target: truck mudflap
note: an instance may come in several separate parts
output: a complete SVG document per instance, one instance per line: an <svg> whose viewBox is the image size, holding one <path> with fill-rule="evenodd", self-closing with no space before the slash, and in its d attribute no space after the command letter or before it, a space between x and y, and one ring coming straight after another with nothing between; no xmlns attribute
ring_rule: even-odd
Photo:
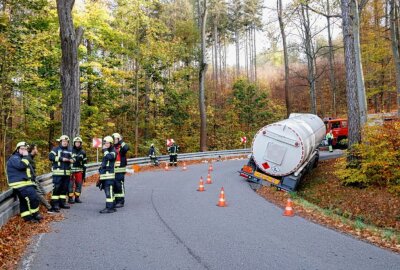
<svg viewBox="0 0 400 270"><path fill-rule="evenodd" d="M293 174L292 174L282 178L282 180L277 187L287 191L294 191L298 188L297 187L301 180L302 175L300 173L297 177Z"/></svg>

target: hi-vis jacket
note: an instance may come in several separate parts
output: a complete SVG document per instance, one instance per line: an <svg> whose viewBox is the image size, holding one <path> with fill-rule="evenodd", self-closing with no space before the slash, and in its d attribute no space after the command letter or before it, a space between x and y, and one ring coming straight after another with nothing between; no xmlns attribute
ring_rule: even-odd
<svg viewBox="0 0 400 270"><path fill-rule="evenodd" d="M71 163L69 162L64 162L62 158L73 159L71 150L67 147L62 147L61 145L52 149L52 150L49 154L49 160L52 161L52 170L53 176L67 176L71 175Z"/></svg>
<svg viewBox="0 0 400 270"><path fill-rule="evenodd" d="M20 188L28 186L35 185L34 182L31 181L33 173L32 168L27 158L28 157L23 156L18 153L14 153L7 162L7 177L8 183L11 188Z"/></svg>
<svg viewBox="0 0 400 270"><path fill-rule="evenodd" d="M115 151L117 155L116 157L115 166L115 173L125 173L126 171L127 161L126 154L129 149L129 146L122 141L118 141L120 142L118 144L114 144Z"/></svg>
<svg viewBox="0 0 400 270"><path fill-rule="evenodd" d="M72 172L83 172L86 165L87 160L86 153L81 147L78 148L74 146L72 150L72 158L74 159L74 163L72 165L72 169L71 167Z"/></svg>
<svg viewBox="0 0 400 270"><path fill-rule="evenodd" d="M173 145L169 147L168 148L168 152L170 156L172 156L177 155L177 154L179 150L179 146L178 146L174 144L175 145Z"/></svg>
<svg viewBox="0 0 400 270"><path fill-rule="evenodd" d="M99 169L100 176L100 180L111 180L115 179L115 174L114 170L116 155L116 153L113 147L111 147L107 149L103 149L104 156L103 156L101 165Z"/></svg>

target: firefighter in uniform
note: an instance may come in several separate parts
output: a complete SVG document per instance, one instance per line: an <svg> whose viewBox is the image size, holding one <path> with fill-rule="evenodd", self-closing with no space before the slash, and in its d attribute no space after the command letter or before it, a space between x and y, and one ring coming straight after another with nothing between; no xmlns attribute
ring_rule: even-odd
<svg viewBox="0 0 400 270"><path fill-rule="evenodd" d="M127 159L126 154L130 147L122 140L122 136L118 133L113 133L112 137L114 141L114 146L116 154L115 169L115 196L116 208L123 207L125 202L125 188L124 183L127 163Z"/></svg>
<svg viewBox="0 0 400 270"><path fill-rule="evenodd" d="M175 142L172 138L172 145L168 147L168 153L170 157L170 161L169 164L171 167L173 164L176 168L177 164L177 157L179 149L179 146L175 144Z"/></svg>
<svg viewBox="0 0 400 270"><path fill-rule="evenodd" d="M326 134L326 140L328 141L329 149L330 152L333 152L333 148L332 146L334 137L331 129L329 132L329 133Z"/></svg>
<svg viewBox="0 0 400 270"><path fill-rule="evenodd" d="M40 202L36 192L35 185L32 181L32 177L33 171L32 167L27 158L28 154L27 147L29 146L24 142L19 142L16 147L16 149L12 155L7 162L7 178L10 188L13 188L19 199L20 203L20 215L25 221L34 223L38 223L42 218L39 213L39 204Z"/></svg>
<svg viewBox="0 0 400 270"><path fill-rule="evenodd" d="M66 204L66 200L68 191L68 186L71 173L71 165L74 161L72 157L72 152L68 147L69 141L69 137L63 134L59 139L59 145L53 148L49 155L49 159L52 163L53 186L54 185L52 194L51 198L51 202L52 210L59 212L59 208L67 209L71 208Z"/></svg>
<svg viewBox="0 0 400 270"><path fill-rule="evenodd" d="M83 141L82 141L81 137L75 137L73 141L72 156L74 163L72 164L70 181L69 184L69 198L68 202L71 204L76 203L83 203L80 199L82 188L82 184L85 178L86 170L86 165L87 161L86 152L82 148ZM73 189L75 185L75 190ZM74 198L75 195L75 200Z"/></svg>
<svg viewBox="0 0 400 270"><path fill-rule="evenodd" d="M153 143L152 143L150 147L149 152L148 154L151 162L154 166L158 166L159 164L158 160L156 156L156 150Z"/></svg>
<svg viewBox="0 0 400 270"><path fill-rule="evenodd" d="M106 207L99 213L112 213L116 211L115 206L115 199L114 195L115 187L115 175L114 170L116 155L113 145L113 138L110 136L106 136L103 140L103 152L104 156L103 156L100 168L99 167L100 179L98 185L100 189L104 189L106 197Z"/></svg>

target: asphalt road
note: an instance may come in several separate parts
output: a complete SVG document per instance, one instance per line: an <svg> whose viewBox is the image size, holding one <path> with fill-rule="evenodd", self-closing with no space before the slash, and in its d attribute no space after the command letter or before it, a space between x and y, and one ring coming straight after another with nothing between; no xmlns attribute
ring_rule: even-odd
<svg viewBox="0 0 400 270"><path fill-rule="evenodd" d="M333 152L325 151L320 151L319 154L319 160L322 160L320 161L331 159L340 157L344 155L346 153L342 150L336 149L334 149Z"/></svg>
<svg viewBox="0 0 400 270"><path fill-rule="evenodd" d="M206 185L206 192L196 192L200 176L206 177L207 164L189 166L188 171L182 172L179 167L167 172L161 171L139 173L127 178L126 183L127 202L125 207L112 214L98 214L105 204L104 193L92 186L83 191L83 204L75 205L65 212L66 219L53 225L53 232L38 236L26 254L21 264L21 269L198 269L336 269L399 269L400 256L298 217L283 217L281 209L259 197L236 172L247 160L237 160L214 163L213 185ZM225 188L228 207L222 208L216 206L221 185Z"/></svg>

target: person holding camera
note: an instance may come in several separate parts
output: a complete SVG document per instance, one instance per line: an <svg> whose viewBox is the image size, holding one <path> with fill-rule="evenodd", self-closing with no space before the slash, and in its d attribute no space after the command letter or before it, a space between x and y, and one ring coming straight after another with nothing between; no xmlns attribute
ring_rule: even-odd
<svg viewBox="0 0 400 270"><path fill-rule="evenodd" d="M49 159L52 163L52 167L53 183L54 186L52 194L50 203L52 207L51 211L59 212L59 208L67 209L71 208L66 203L68 188L71 172L71 164L75 161L72 156L72 153L68 146L69 144L69 136L63 135L58 139L59 145L53 148L49 155Z"/></svg>
<svg viewBox="0 0 400 270"><path fill-rule="evenodd" d="M31 165L28 159L28 153L27 148L28 146L26 142L19 142L16 146L15 150L11 157L8 159L6 167L7 171L7 180L9 185L14 191L18 197L20 202L20 214L23 219L28 222L37 223L42 219L39 213L39 199L35 188L35 184L32 180L33 170Z"/></svg>
<svg viewBox="0 0 400 270"><path fill-rule="evenodd" d="M87 161L86 152L82 148L83 141L82 141L81 137L77 136L79 137L75 137L73 141L72 156L75 161L72 165L71 171L71 175L69 183L69 198L68 203L72 204L75 203L82 203L80 197L82 189L82 185L85 178L86 170L86 165ZM75 191L74 189L75 186ZM75 200L74 198L75 195Z"/></svg>

